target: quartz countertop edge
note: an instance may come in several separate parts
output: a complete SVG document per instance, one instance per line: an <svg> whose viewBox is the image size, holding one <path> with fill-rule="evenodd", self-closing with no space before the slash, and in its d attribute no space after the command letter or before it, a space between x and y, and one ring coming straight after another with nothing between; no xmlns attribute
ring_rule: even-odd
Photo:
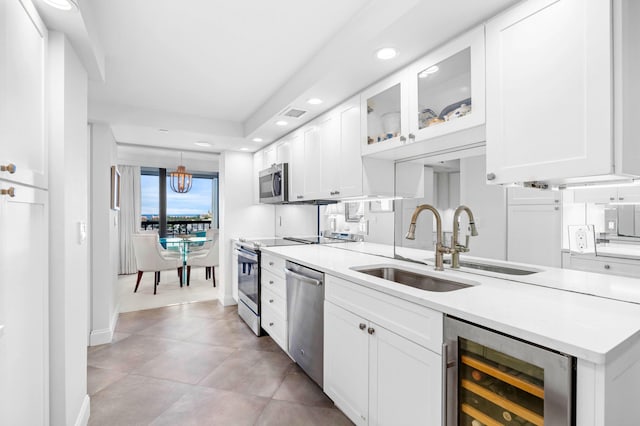
<svg viewBox="0 0 640 426"><path fill-rule="evenodd" d="M361 285L530 342L598 364L603 364L617 357L630 345L640 339L640 305L557 289L464 272L448 270L442 272L434 271L432 267L374 255L319 245L304 246L262 247L263 252L270 253ZM471 287L456 291L439 293L420 290L361 273L352 269L353 267L391 265L448 279L478 284Z"/></svg>

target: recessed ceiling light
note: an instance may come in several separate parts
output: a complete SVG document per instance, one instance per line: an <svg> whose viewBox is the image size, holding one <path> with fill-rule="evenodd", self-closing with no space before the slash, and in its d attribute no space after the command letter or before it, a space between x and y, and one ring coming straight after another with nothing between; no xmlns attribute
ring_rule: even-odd
<svg viewBox="0 0 640 426"><path fill-rule="evenodd" d="M390 47L386 47L384 48L378 49L376 52L376 57L381 60L388 60L393 58L397 56L398 52L395 48Z"/></svg>
<svg viewBox="0 0 640 426"><path fill-rule="evenodd" d="M208 142L204 141L197 141L199 142L194 142L195 145L202 147L209 147L212 145Z"/></svg>
<svg viewBox="0 0 640 426"><path fill-rule="evenodd" d="M65 11L69 11L77 9L78 6L75 0L43 0L45 3L57 9Z"/></svg>
<svg viewBox="0 0 640 426"><path fill-rule="evenodd" d="M421 78L426 78L428 75L433 74L439 71L439 67L437 65L433 65L435 66L430 67L423 71L418 74L418 77Z"/></svg>
<svg viewBox="0 0 640 426"><path fill-rule="evenodd" d="M254 138L251 140L254 142L263 142L263 139L258 137Z"/></svg>
<svg viewBox="0 0 640 426"><path fill-rule="evenodd" d="M247 151L250 149L246 147L242 147L241 150L243 151Z"/></svg>
<svg viewBox="0 0 640 426"><path fill-rule="evenodd" d="M158 129L159 133L160 132L166 133L170 131L167 129Z"/></svg>
<svg viewBox="0 0 640 426"><path fill-rule="evenodd" d="M307 103L313 105L318 105L323 103L323 101L321 99L317 98L311 98L307 100Z"/></svg>
<svg viewBox="0 0 640 426"><path fill-rule="evenodd" d="M280 120L275 122L275 124L278 126L284 126L288 125L288 122L283 120Z"/></svg>

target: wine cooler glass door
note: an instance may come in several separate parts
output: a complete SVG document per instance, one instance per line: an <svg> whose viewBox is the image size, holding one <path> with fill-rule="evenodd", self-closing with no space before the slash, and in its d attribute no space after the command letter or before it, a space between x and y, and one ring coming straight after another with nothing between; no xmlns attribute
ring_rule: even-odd
<svg viewBox="0 0 640 426"><path fill-rule="evenodd" d="M446 424L470 426L519 425L533 426L552 425L571 425L572 413L574 362L573 358L463 321L448 317L445 321L445 334L447 353L447 391Z"/></svg>

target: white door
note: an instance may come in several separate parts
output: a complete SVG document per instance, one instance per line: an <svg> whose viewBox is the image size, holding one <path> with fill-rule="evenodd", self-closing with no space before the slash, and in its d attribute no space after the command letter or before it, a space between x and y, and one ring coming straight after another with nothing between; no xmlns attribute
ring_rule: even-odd
<svg viewBox="0 0 640 426"><path fill-rule="evenodd" d="M551 205L510 205L508 209L508 224L507 261L527 263L561 268L561 227L561 212L559 206Z"/></svg>
<svg viewBox="0 0 640 426"><path fill-rule="evenodd" d="M340 144L341 146L340 135L339 116L333 113L323 118L322 118L318 124L319 131L321 156L320 163L322 167L321 174L321 198L332 198L338 196L340 179L339 177L342 172L340 169Z"/></svg>
<svg viewBox="0 0 640 426"><path fill-rule="evenodd" d="M47 157L45 115L45 75L47 32L30 0L8 0L0 2L0 81L0 166L16 165L15 174L0 170L0 179L7 179L37 187L47 188Z"/></svg>
<svg viewBox="0 0 640 426"><path fill-rule="evenodd" d="M339 109L340 135L340 154L337 162L338 166L339 186L339 197L349 197L362 195L363 190L362 171L362 161L360 145L361 129L360 130L361 119L361 115L359 97L357 97Z"/></svg>
<svg viewBox="0 0 640 426"><path fill-rule="evenodd" d="M2 238L0 245L0 270L2 274L0 281L0 366L0 425L48 425L48 237L48 221L47 192L0 180L0 190L14 189L14 197L0 194L0 234Z"/></svg>
<svg viewBox="0 0 640 426"><path fill-rule="evenodd" d="M290 156L291 160L289 164L289 202L304 200L304 180L305 176L304 167L304 141L301 133L295 133L291 136L290 143Z"/></svg>
<svg viewBox="0 0 640 426"><path fill-rule="evenodd" d="M441 425L442 369L441 356L371 322L370 347L370 378L369 425L389 426L402 425Z"/></svg>
<svg viewBox="0 0 640 426"><path fill-rule="evenodd" d="M317 125L312 125L304 130L303 136L304 140L304 199L310 200L322 198L321 186L322 164L321 159L322 149L319 129Z"/></svg>
<svg viewBox="0 0 640 426"><path fill-rule="evenodd" d="M366 425L368 421L368 394L369 382L368 378L369 336L367 332L368 325L367 321L325 300L324 321L324 391L345 414L357 425Z"/></svg>
<svg viewBox="0 0 640 426"><path fill-rule="evenodd" d="M612 91L611 2L596 0L546 0L523 2L487 23L486 32L487 72L487 89L486 150L488 179L494 183L504 183L558 179L611 173L613 161L612 152Z"/></svg>

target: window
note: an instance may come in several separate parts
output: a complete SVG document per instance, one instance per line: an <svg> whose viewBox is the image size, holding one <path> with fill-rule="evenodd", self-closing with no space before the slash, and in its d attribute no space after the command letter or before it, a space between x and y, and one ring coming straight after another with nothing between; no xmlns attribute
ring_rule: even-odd
<svg viewBox="0 0 640 426"><path fill-rule="evenodd" d="M170 189L168 173L165 194L160 193L159 177L161 168L141 168L141 229L159 229L161 217L166 216L167 235L202 232L210 227L217 228L219 223L218 218L218 173L194 173L192 189L187 193L175 193ZM160 212L161 198L166 201L166 212Z"/></svg>

